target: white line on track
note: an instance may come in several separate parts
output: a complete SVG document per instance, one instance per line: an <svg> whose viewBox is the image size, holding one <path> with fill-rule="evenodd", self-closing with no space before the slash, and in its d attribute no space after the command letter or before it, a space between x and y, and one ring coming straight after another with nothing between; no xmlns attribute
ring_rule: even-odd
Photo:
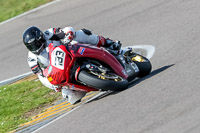
<svg viewBox="0 0 200 133"><path fill-rule="evenodd" d="M33 74L32 70L31 72L25 73L18 76L13 77L2 81L0 81L0 86L5 85L11 83L12 83L26 77L32 74Z"/></svg>

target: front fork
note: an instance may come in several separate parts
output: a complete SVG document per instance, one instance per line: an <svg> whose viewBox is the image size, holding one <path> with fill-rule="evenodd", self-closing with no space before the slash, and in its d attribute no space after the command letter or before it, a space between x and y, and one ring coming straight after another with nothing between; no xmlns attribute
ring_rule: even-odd
<svg viewBox="0 0 200 133"><path fill-rule="evenodd" d="M132 80L133 79L139 75L139 69L137 65L133 62L129 56L125 56L124 58L124 56L120 54L121 55L117 55L115 56L116 58L124 68L126 72L128 75L128 81Z"/></svg>

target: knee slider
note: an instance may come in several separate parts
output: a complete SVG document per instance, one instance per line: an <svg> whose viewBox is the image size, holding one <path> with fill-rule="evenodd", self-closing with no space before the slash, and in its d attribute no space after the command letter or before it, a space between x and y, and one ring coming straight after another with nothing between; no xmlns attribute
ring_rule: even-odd
<svg viewBox="0 0 200 133"><path fill-rule="evenodd" d="M89 36L90 35L92 35L92 32L91 31L84 28L82 29L81 29L85 34Z"/></svg>

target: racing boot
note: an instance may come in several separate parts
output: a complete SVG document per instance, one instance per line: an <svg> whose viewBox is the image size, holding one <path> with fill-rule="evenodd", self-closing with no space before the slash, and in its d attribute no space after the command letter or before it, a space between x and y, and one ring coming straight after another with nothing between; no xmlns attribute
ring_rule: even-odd
<svg viewBox="0 0 200 133"><path fill-rule="evenodd" d="M109 38L107 39L106 40L105 47L107 47L112 50L120 50L121 49L121 45L123 45L119 42L121 41L115 41L109 39Z"/></svg>
<svg viewBox="0 0 200 133"><path fill-rule="evenodd" d="M106 42L104 46L111 54L118 55L120 53L121 45L120 41L115 41L108 39L106 39Z"/></svg>
<svg viewBox="0 0 200 133"><path fill-rule="evenodd" d="M114 50L118 50L118 52L121 48L121 45L123 45L119 42L121 41L114 41L108 38L106 40L104 37L100 36L97 37L99 37L99 41L97 45L97 47L105 47L107 49Z"/></svg>
<svg viewBox="0 0 200 133"><path fill-rule="evenodd" d="M69 103L74 104L75 104L81 101L81 99L85 96L87 92L81 91L72 90L68 88L64 88L63 86L62 90L62 94L63 98L66 98Z"/></svg>

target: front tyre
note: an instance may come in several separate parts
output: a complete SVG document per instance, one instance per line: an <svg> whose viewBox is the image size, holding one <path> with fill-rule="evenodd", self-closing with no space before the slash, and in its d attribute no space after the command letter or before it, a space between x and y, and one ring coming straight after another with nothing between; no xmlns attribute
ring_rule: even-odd
<svg viewBox="0 0 200 133"><path fill-rule="evenodd" d="M102 90L107 91L107 90L118 91L126 89L128 86L128 81L115 74L99 75L89 72L91 71L81 70L79 73L78 78L79 80L89 86ZM108 76L111 76L109 75L117 77L115 79L113 78L114 79L109 79Z"/></svg>
<svg viewBox="0 0 200 133"><path fill-rule="evenodd" d="M152 70L152 66L150 62L147 58L143 56L138 54L135 54L130 56L132 61L137 65L139 69L139 73L138 77L141 78L148 75L151 71Z"/></svg>

